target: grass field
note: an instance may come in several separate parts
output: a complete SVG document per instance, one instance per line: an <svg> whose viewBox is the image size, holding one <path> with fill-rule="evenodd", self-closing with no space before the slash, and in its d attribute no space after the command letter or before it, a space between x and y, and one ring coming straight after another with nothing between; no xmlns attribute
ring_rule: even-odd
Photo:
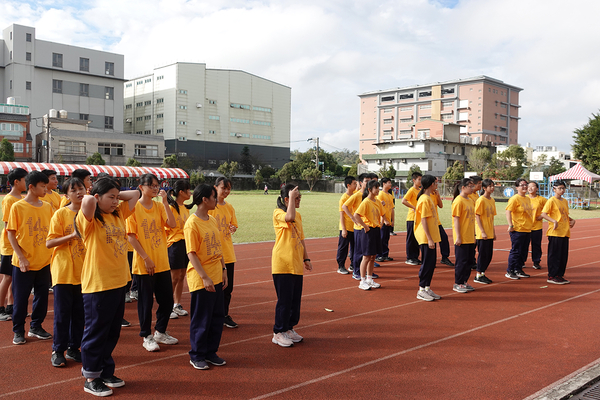
<svg viewBox="0 0 600 400"><path fill-rule="evenodd" d="M239 226L237 232L233 235L234 243L245 243L275 240L272 222L273 211L276 206L277 192L273 191L267 196L260 191L233 191L227 199L235 208ZM302 192L302 198L299 211L302 216L304 230L306 238L330 237L339 235L338 224L339 220L338 203L341 194L310 192ZM395 231L404 231L407 209L397 200ZM571 217L575 219L592 218L600 218L600 210L585 210L575 209L570 211ZM444 209L439 210L442 225L447 228L451 227L450 208L452 203L448 200L444 200ZM505 225L504 208L506 203L497 202L497 214L495 221L496 225Z"/></svg>

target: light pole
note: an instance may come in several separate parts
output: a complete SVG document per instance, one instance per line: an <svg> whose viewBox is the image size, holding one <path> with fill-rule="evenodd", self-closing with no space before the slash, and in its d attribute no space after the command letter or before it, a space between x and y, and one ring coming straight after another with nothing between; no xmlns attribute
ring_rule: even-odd
<svg viewBox="0 0 600 400"><path fill-rule="evenodd" d="M319 171L320 170L319 161L319 137L314 138L316 139L311 138L307 139L307 142L314 141L316 142L316 167Z"/></svg>

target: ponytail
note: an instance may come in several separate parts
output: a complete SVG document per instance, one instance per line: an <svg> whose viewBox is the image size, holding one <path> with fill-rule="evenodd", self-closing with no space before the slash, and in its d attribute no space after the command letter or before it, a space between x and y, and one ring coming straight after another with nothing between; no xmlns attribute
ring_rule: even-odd
<svg viewBox="0 0 600 400"><path fill-rule="evenodd" d="M473 183L472 179L468 178L464 178L458 182L454 187L453 193L453 197L454 199L459 196L463 187L468 186L468 185Z"/></svg>
<svg viewBox="0 0 600 400"><path fill-rule="evenodd" d="M192 203L190 205L186 205L186 208L191 209L194 205L198 206L202 203L204 198L209 198L213 193L216 198L217 192L215 186L203 184L196 186L196 187L193 193L192 199Z"/></svg>
<svg viewBox="0 0 600 400"><path fill-rule="evenodd" d="M297 187L297 185L290 183L288 183L281 189L280 194L277 199L277 207L285 212L287 212L287 207L285 203L285 198L289 198L289 192L295 188Z"/></svg>
<svg viewBox="0 0 600 400"><path fill-rule="evenodd" d="M168 204L176 210L179 215L180 213L179 205L176 200L176 199L181 191L186 191L192 188L189 182L184 180L179 180L175 182L175 183L172 189L167 192L167 198ZM190 209L194 206L193 205L185 205L186 208Z"/></svg>
<svg viewBox="0 0 600 400"><path fill-rule="evenodd" d="M427 174L423 176L421 181L422 185L420 190L417 196L417 201L427 188L428 189L432 184L436 183L436 177Z"/></svg>

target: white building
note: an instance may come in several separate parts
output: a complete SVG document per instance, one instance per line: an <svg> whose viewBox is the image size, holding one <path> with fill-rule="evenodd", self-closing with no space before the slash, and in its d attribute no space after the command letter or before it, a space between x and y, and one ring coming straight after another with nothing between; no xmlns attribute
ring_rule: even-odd
<svg viewBox="0 0 600 400"><path fill-rule="evenodd" d="M237 161L244 146L249 146L251 156L266 164L278 167L289 161L291 108L291 88L243 71L207 69L205 64L191 63L176 63L155 69L151 74L127 81L124 86L124 132L142 135L158 135L164 137L167 155L176 154L190 157L195 165L214 170L225 161Z"/></svg>

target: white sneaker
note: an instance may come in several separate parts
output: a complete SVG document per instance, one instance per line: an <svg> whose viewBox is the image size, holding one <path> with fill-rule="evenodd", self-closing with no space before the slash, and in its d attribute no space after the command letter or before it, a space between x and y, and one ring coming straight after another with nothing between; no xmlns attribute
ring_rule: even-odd
<svg viewBox="0 0 600 400"><path fill-rule="evenodd" d="M425 291L427 292L427 293L436 300L438 300L442 298L442 297L433 292L431 289L429 289Z"/></svg>
<svg viewBox="0 0 600 400"><path fill-rule="evenodd" d="M370 290L371 288L367 281L361 281L358 287L359 289L366 290Z"/></svg>
<svg viewBox="0 0 600 400"><path fill-rule="evenodd" d="M174 311L173 310L170 314L170 319L177 319L179 318L178 314Z"/></svg>
<svg viewBox="0 0 600 400"><path fill-rule="evenodd" d="M375 281L371 279L372 280L368 280L367 282L371 288L380 288L381 286L380 284L375 282Z"/></svg>
<svg viewBox="0 0 600 400"><path fill-rule="evenodd" d="M282 332L278 333L273 333L272 343L278 344L279 346L284 347L289 347L293 345L293 340L288 337L286 333Z"/></svg>
<svg viewBox="0 0 600 400"><path fill-rule="evenodd" d="M434 297L430 295L427 291L423 290L419 290L416 297L418 299L426 301L434 301L435 299Z"/></svg>
<svg viewBox="0 0 600 400"><path fill-rule="evenodd" d="M187 316L188 314L188 312L182 308L181 304L178 304L173 306L173 312L177 314L179 316Z"/></svg>
<svg viewBox="0 0 600 400"><path fill-rule="evenodd" d="M286 335L287 335L289 339L291 339L293 343L298 343L302 341L303 341L303 337L296 333L294 329L293 329L286 331Z"/></svg>
<svg viewBox="0 0 600 400"><path fill-rule="evenodd" d="M175 338L169 335L168 332L162 333L158 331L155 331L153 338L156 343L166 344L169 345L173 345L178 343L178 339Z"/></svg>
<svg viewBox="0 0 600 400"><path fill-rule="evenodd" d="M159 351L160 349L153 336L149 335L148 337L144 338L143 346L146 350L150 352Z"/></svg>

